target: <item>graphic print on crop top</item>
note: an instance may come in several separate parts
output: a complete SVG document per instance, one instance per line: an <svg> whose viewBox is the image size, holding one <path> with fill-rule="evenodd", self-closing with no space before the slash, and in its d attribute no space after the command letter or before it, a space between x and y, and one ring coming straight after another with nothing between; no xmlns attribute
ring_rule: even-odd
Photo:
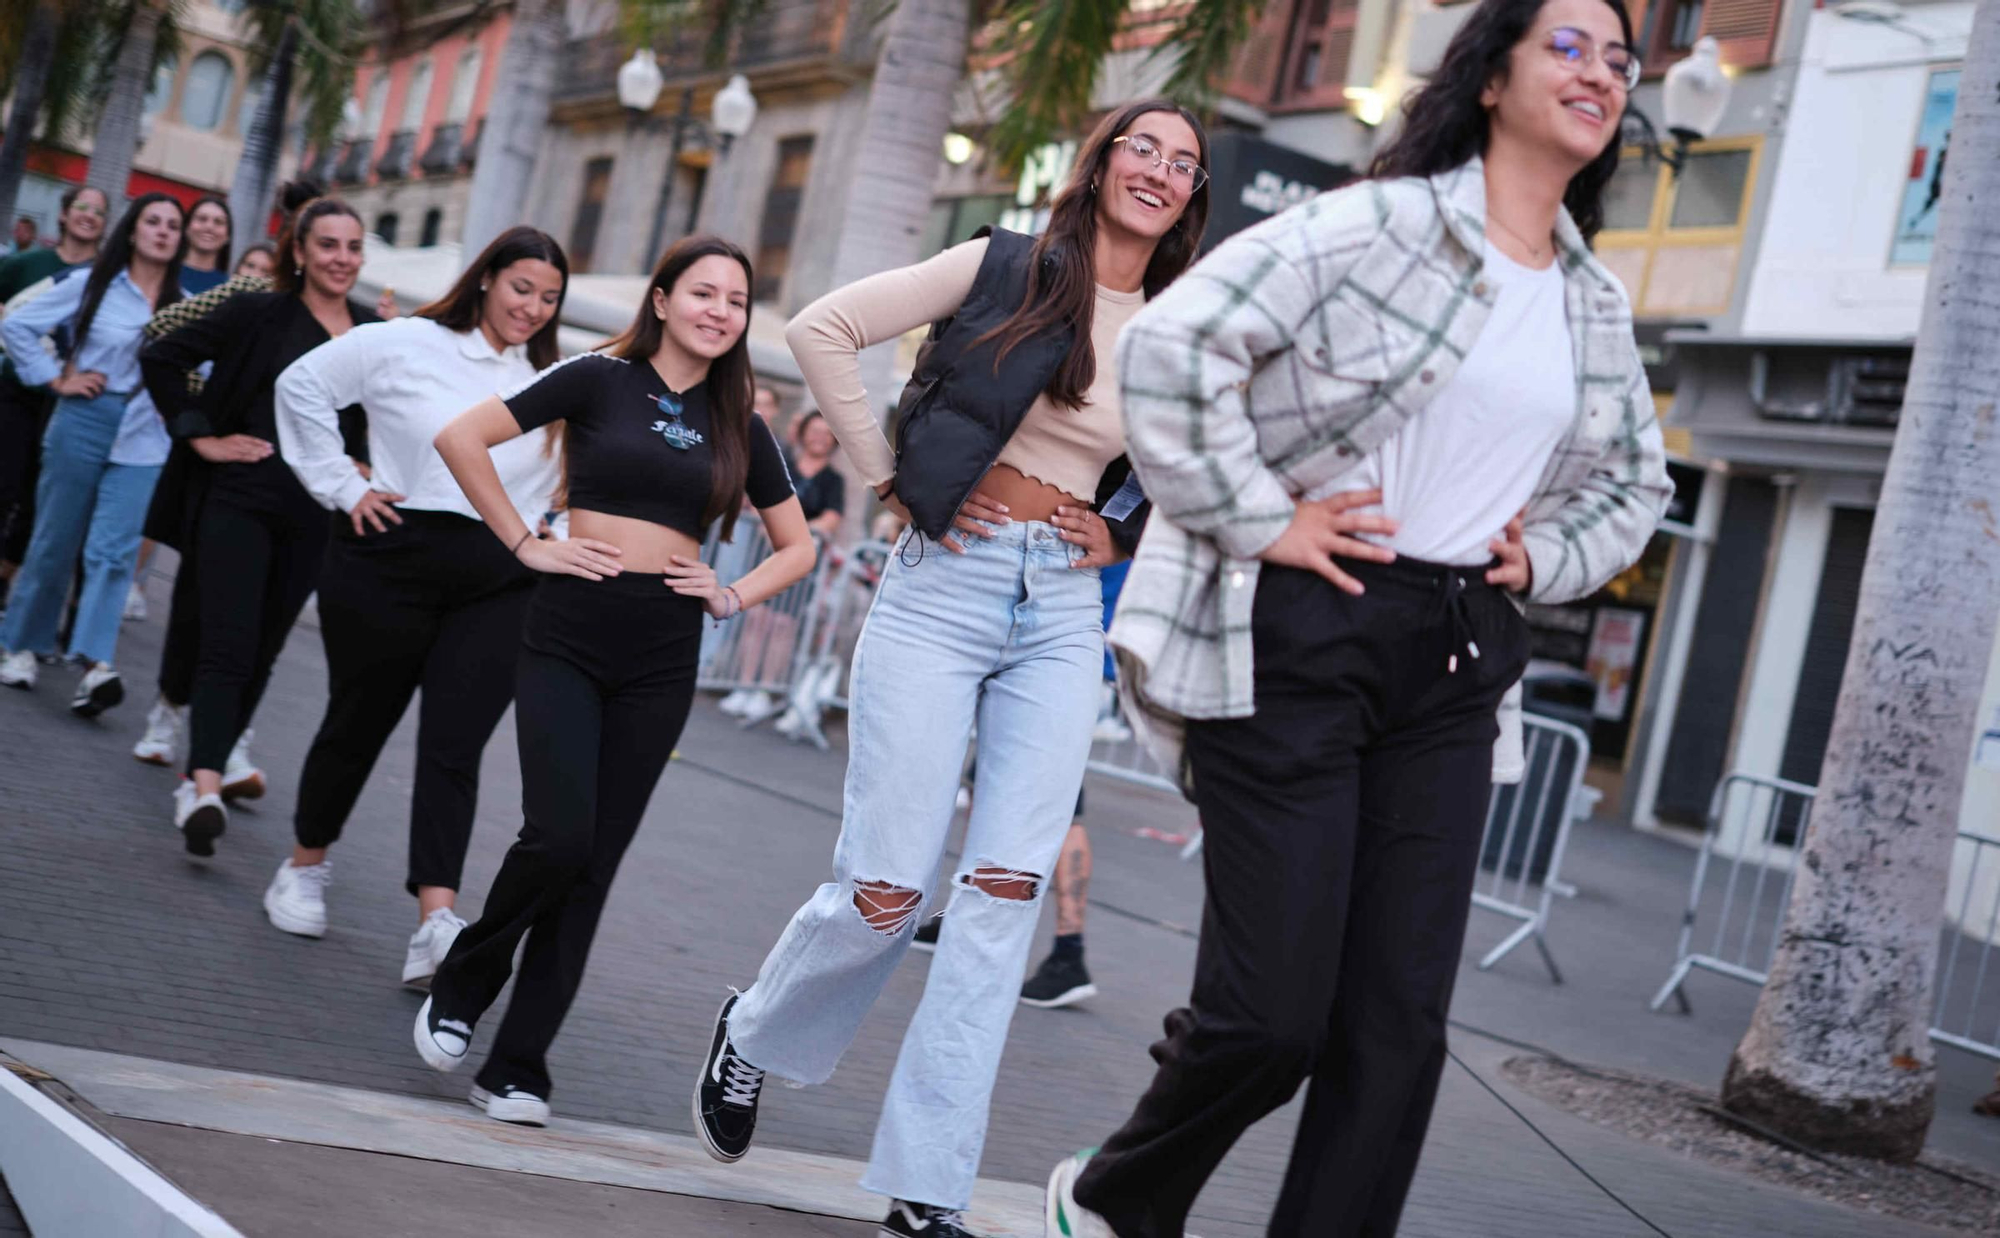
<svg viewBox="0 0 2000 1238"><path fill-rule="evenodd" d="M649 362L630 362L600 353L585 353L555 364L501 399L525 433L560 419L568 422L568 490L570 507L651 521L702 540L708 530L701 518L709 499L713 463L712 420L705 382L679 394L670 391ZM749 464L745 491L755 508L770 508L793 496L794 488L779 447L763 419L752 416L749 431Z"/></svg>

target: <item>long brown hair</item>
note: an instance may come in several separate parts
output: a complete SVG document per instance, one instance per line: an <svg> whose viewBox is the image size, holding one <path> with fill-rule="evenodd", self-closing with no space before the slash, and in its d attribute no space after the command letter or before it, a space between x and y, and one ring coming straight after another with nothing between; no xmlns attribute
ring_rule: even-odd
<svg viewBox="0 0 2000 1238"><path fill-rule="evenodd" d="M1209 147L1205 128L1192 112L1167 98L1138 101L1106 116L1084 142L1068 180L1052 202L1049 224L1032 251L1026 294L1013 315L974 344L1000 339L995 369L1012 349L1045 330L1068 323L1075 331L1073 344L1044 391L1055 404L1071 409L1081 409L1097 374L1091 337L1096 295L1094 261L1097 232L1097 188L1115 145L1147 113L1170 113L1183 119L1196 135L1201 166L1208 167ZM1181 216L1157 244L1141 284L1150 299L1186 269L1197 252L1209 212L1209 187L1206 182L1187 199Z"/></svg>
<svg viewBox="0 0 2000 1238"><path fill-rule="evenodd" d="M288 218L278 237L273 285L276 291L294 294L301 292L304 284L302 269L296 254L297 245L310 238L314 226L320 219L342 215L361 222L360 214L343 200L335 197L320 197L307 202Z"/></svg>
<svg viewBox="0 0 2000 1238"><path fill-rule="evenodd" d="M479 329L485 293L481 290L505 269L522 260L541 260L555 267L564 278L554 314L526 343L527 358L538 372L559 360L558 335L569 273L566 256L560 245L546 233L526 225L512 227L493 240L440 298L411 312L412 316L430 319L451 330L461 333Z"/></svg>
<svg viewBox="0 0 2000 1238"><path fill-rule="evenodd" d="M702 523L721 522L721 539L731 541L746 489L755 380L748 347L750 306L746 303L744 332L728 351L711 362L706 379L710 412L711 485ZM602 347L605 353L647 365L663 340L665 324L652 308L652 290L659 289L670 298L677 282L694 263L708 256L722 256L740 264L748 287L755 287L751 261L742 248L713 234L683 237L665 251L656 267L631 327Z"/></svg>

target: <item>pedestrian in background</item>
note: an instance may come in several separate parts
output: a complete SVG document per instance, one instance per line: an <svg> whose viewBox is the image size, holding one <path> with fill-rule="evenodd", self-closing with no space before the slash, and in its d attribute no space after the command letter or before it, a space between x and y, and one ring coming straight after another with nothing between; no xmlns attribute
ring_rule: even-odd
<svg viewBox="0 0 2000 1238"><path fill-rule="evenodd" d="M469 1099L497 1121L544 1125L552 1083L545 1058L576 994L610 885L685 722L693 697L703 615L727 620L781 592L813 569L813 547L772 430L752 412L753 382L747 342L752 274L748 256L728 241L699 235L676 242L661 259L633 326L604 349L560 363L506 397L488 397L450 423L436 438L438 452L492 534L539 577L528 609L516 688L525 823L487 894L480 919L459 933L412 1028L418 1053L435 1069L451 1071L465 1058L475 1025L500 994L522 949L514 995ZM543 541L511 501L495 466L494 449L561 420L564 502L571 539ZM746 494L766 526L774 553L745 575L725 585L699 556L710 527L726 541L736 530Z"/></svg>
<svg viewBox="0 0 2000 1238"><path fill-rule="evenodd" d="M1619 157L1619 123L1640 74L1629 17L1618 0L1483 0L1461 27L1366 182L1317 198L1228 240L1132 321L1119 350L1133 463L1157 509L1131 570L1113 627L1122 694L1168 768L1185 771L1205 829L1203 923L1189 1008L1169 1013L1152 1084L1128 1122L1096 1151L1059 1163L1047 1190L1051 1232L1131 1238L1181 1234L1194 1198L1241 1133L1311 1082L1270 1234L1324 1238L1395 1233L1435 1099L1491 780L1521 776L1517 682L1529 656L1522 606L1584 597L1640 556L1672 492L1624 288L1588 252ZM1335 491L1370 486L1383 512L1357 525L1353 500Z"/></svg>
<svg viewBox="0 0 2000 1238"><path fill-rule="evenodd" d="M1084 144L1040 239L997 230L913 267L882 273L830 294L799 314L786 333L815 399L866 483L911 522L886 570L853 659L847 791L833 877L795 915L748 991L723 1003L694 1102L705 1148L731 1162L749 1149L765 1072L812 1085L828 1078L909 945L945 848L968 741L976 723L980 780L944 933L887 1093L863 1187L891 1198L884 1235L963 1236L998 1065L1022 983L1041 900L1083 779L1103 660L1099 568L1116 557L1107 522L1091 508L1104 474L1125 452L1111 352L1119 327L1193 259L1207 215L1207 140L1193 114L1166 100L1130 104L1105 118ZM916 379L930 390L901 418L900 455L890 449L859 376L858 351L944 319Z"/></svg>
<svg viewBox="0 0 2000 1238"><path fill-rule="evenodd" d="M229 815L221 794L227 759L254 711L293 623L317 582L330 531L328 517L276 455L273 392L278 374L297 357L377 315L348 298L363 259L361 219L340 199L320 198L300 208L281 239L275 290L234 294L212 311L151 342L142 355L147 386L178 437L185 439L203 463L190 534L199 600L198 652L190 697L190 739L187 774L174 791L173 820L190 855L209 856ZM197 397L189 396L189 376L211 362L215 366Z"/></svg>
<svg viewBox="0 0 2000 1238"><path fill-rule="evenodd" d="M79 716L94 716L122 701L123 684L114 666L120 619L146 511L168 447L158 411L142 392L139 353L144 325L157 309L178 299L184 216L179 204L166 194L148 194L134 200L84 278L70 277L0 320L0 337L23 387L44 387L58 397L44 439L33 532L0 632L0 684L28 690L37 683L37 655L53 654L79 551L85 574L67 656L85 665L70 706ZM44 338L65 330L70 342L66 360L60 362L44 350Z"/></svg>
<svg viewBox="0 0 2000 1238"><path fill-rule="evenodd" d="M279 376L274 398L281 456L313 499L339 514L318 589L319 627L327 658L329 698L299 779L293 854L278 869L263 898L267 917L281 931L317 938L327 931L328 848L338 839L381 751L421 689L405 887L418 901L419 920L402 965L402 983L425 989L464 923L453 910L473 826L483 751L513 697L524 614L535 576L490 533L432 444L449 420L486 397L522 386L558 359L557 335L568 270L563 249L544 232L517 226L493 240L441 298L401 319L362 326L303 355ZM493 448L492 462L513 513L532 528L552 506L560 480L556 432L544 429ZM349 406L365 407L370 467L365 472L350 456L339 413Z"/></svg>

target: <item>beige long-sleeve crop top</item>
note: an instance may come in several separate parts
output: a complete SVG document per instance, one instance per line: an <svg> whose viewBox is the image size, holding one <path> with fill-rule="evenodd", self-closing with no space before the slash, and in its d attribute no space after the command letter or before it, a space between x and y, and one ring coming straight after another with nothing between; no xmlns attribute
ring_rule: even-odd
<svg viewBox="0 0 2000 1238"><path fill-rule="evenodd" d="M972 288L988 244L983 238L956 246L922 263L874 275L831 292L801 311L788 325L786 337L822 413L866 483L875 488L895 475L895 453L877 420L861 381L857 352L956 313ZM1105 468L1125 450L1113 351L1118 333L1144 302L1143 292L1120 292L1097 285L1091 336L1098 368L1084 407L1070 411L1039 395L996 460L1089 504Z"/></svg>

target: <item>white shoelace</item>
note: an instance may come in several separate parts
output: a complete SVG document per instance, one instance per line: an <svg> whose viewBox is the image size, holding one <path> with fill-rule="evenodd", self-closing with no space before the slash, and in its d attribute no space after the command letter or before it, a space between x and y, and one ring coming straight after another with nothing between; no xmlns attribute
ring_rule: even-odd
<svg viewBox="0 0 2000 1238"><path fill-rule="evenodd" d="M732 1053L727 1053L723 1066L723 1103L742 1108L749 1108L756 1103L765 1071L752 1066Z"/></svg>
<svg viewBox="0 0 2000 1238"><path fill-rule="evenodd" d="M297 883L306 888L303 892L322 897L331 880L331 867L330 860L323 860L320 864L309 866L291 866Z"/></svg>
<svg viewBox="0 0 2000 1238"><path fill-rule="evenodd" d="M459 1019L440 1019L437 1024L438 1031L450 1031L463 1039L469 1040L471 1033L471 1027Z"/></svg>
<svg viewBox="0 0 2000 1238"><path fill-rule="evenodd" d="M434 910L426 918L426 922L437 925L461 930L467 926L467 922L458 916L452 908L442 907Z"/></svg>

